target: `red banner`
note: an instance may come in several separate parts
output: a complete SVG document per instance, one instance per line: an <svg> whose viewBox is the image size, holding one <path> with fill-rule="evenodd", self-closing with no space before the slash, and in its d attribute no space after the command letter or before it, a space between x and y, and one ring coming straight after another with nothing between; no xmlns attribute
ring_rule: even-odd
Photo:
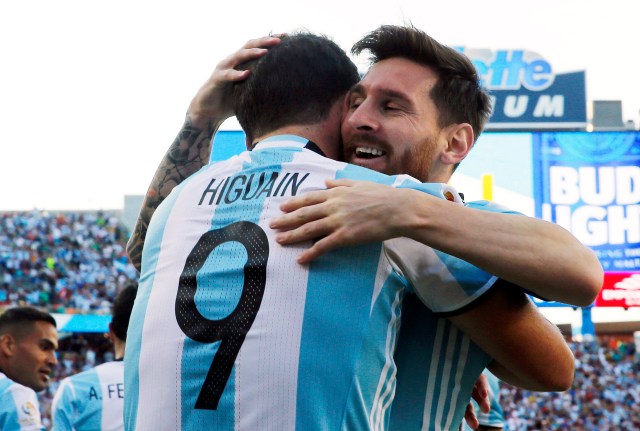
<svg viewBox="0 0 640 431"><path fill-rule="evenodd" d="M606 272L604 279L604 285L595 302L595 306L603 307L635 307L640 306L640 273L634 272Z"/></svg>

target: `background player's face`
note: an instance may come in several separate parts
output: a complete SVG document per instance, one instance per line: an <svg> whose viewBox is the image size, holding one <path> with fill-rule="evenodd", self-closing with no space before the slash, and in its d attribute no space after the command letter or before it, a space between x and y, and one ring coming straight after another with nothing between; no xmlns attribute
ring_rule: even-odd
<svg viewBox="0 0 640 431"><path fill-rule="evenodd" d="M439 154L446 147L447 143L443 130L438 124L439 112L429 94L439 78L432 69L403 58L391 58L375 63L359 84L353 88L347 97L347 106L341 129L344 146L344 160L359 165L388 174L408 174L422 181L445 181L449 178L440 179L442 168L438 161Z"/></svg>
<svg viewBox="0 0 640 431"><path fill-rule="evenodd" d="M58 344L58 335L55 327L47 322L41 321L33 322L33 330L28 334L16 340L15 349L14 353L11 358L11 368L12 372L11 379L23 385L34 389L36 392L45 389L48 385L53 366L57 365L57 360L55 354Z"/></svg>

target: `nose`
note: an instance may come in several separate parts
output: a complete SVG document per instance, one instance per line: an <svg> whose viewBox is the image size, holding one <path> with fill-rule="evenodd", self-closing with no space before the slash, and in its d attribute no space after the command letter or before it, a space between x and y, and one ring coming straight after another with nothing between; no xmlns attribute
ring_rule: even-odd
<svg viewBox="0 0 640 431"><path fill-rule="evenodd" d="M55 351L51 351L48 356L47 361L49 365L54 366L58 364L58 361L57 356Z"/></svg>
<svg viewBox="0 0 640 431"><path fill-rule="evenodd" d="M351 128L361 131L377 131L379 127L379 122L376 117L375 110L371 108L371 104L365 100L362 104L352 110L348 111L346 120Z"/></svg>

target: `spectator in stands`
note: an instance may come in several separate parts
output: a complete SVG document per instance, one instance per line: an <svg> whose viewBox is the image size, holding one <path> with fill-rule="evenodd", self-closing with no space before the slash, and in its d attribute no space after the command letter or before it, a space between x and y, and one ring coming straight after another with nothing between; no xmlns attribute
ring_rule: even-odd
<svg viewBox="0 0 640 431"><path fill-rule="evenodd" d="M0 214L0 302L12 305L33 305L47 307L53 310L72 308L78 311L107 313L111 306L111 300L117 292L129 283L137 281L137 273L129 263L124 248L125 238L115 217L104 214L74 213L51 215L46 212L34 211L30 212Z"/></svg>
<svg viewBox="0 0 640 431"><path fill-rule="evenodd" d="M543 430L631 431L640 429L640 379L637 372L640 363L635 355L635 346L630 342L625 342L615 338L610 339L602 338L599 344L595 342L572 343L571 348L576 358L576 368L574 384L570 390L562 393L540 393L530 392L503 384L501 391L501 402L505 415L505 431L517 431L526 429Z"/></svg>

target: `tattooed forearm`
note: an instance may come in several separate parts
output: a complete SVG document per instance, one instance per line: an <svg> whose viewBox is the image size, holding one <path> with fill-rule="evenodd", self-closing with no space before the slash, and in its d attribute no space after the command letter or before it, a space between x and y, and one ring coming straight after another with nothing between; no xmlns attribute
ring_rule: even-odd
<svg viewBox="0 0 640 431"><path fill-rule="evenodd" d="M144 199L136 224L127 245L127 252L131 262L140 272L142 251L149 223L156 209L177 185L208 163L211 151L212 138L222 122L209 121L204 129L199 128L194 126L191 116L187 114L184 125L180 131L158 167Z"/></svg>

